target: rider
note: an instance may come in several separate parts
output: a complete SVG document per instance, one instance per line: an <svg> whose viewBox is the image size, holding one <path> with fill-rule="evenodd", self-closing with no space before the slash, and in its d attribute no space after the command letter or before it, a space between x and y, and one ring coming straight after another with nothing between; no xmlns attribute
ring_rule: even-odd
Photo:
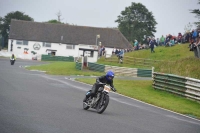
<svg viewBox="0 0 200 133"><path fill-rule="evenodd" d="M15 62L16 58L14 54L12 54L10 58L12 60L13 58Z"/></svg>
<svg viewBox="0 0 200 133"><path fill-rule="evenodd" d="M100 83L105 83L110 85L112 90L115 92L116 90L114 87L113 83L114 73L113 71L108 71L106 74L106 75L101 76L96 79L96 83L93 84L95 85L93 85L91 93L87 94L86 96L88 99L91 95L92 98L96 93L99 87L100 87L104 86L98 83L102 82ZM85 102L84 100L83 102Z"/></svg>

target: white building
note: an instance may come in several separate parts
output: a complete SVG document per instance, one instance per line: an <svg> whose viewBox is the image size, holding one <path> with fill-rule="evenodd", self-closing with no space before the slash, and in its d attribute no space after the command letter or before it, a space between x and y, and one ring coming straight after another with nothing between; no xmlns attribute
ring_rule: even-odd
<svg viewBox="0 0 200 133"><path fill-rule="evenodd" d="M15 20L11 20L10 31L9 35L8 48L8 52L13 53L19 58L32 59L32 57L37 56L39 59L43 53L44 55L51 54L57 56L74 56L72 57L88 56L89 62L97 62L98 50L97 44L101 44L101 45L105 46L107 54L112 54L113 48L117 48L121 49L126 48L132 48L132 47L125 37L121 33L119 30L108 28L84 27L86 26L74 26L65 24L61 24L43 23L27 21Z"/></svg>

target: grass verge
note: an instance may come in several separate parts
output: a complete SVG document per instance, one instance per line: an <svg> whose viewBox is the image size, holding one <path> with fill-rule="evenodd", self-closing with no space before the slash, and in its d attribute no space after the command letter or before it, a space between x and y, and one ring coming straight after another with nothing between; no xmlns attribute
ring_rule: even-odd
<svg viewBox="0 0 200 133"><path fill-rule="evenodd" d="M29 70L37 70L46 71L47 74L58 75L77 75L92 76L92 75L99 76L103 74L104 73L98 72L96 72L85 69L86 70L77 70L75 67L75 62L51 62L50 64L46 64L38 66L31 66L26 68Z"/></svg>
<svg viewBox="0 0 200 133"><path fill-rule="evenodd" d="M156 90L152 88L152 81L136 80L138 81L129 80L115 79L114 82L114 84L117 89L117 93L125 95L129 97L134 98L153 105L167 109L175 112L189 116L196 117L194 118L200 119L200 105L198 102L187 99L186 99L183 97L179 96L166 92L160 90ZM95 79L75 79L78 81L90 84L93 84L95 81Z"/></svg>

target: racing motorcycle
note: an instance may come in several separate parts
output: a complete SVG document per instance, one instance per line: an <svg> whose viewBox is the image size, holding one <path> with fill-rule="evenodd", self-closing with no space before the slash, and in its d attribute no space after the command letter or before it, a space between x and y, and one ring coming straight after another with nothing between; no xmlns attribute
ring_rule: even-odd
<svg viewBox="0 0 200 133"><path fill-rule="evenodd" d="M109 102L109 92L111 91L112 87L104 83L98 83L104 86L103 87L99 87L99 88L97 92L93 98L91 98L91 96L87 98L85 95L85 98L83 104L83 109L88 110L90 108L96 109L99 114L103 113L107 107ZM92 90L88 90L90 91L87 91L86 95L90 94Z"/></svg>
<svg viewBox="0 0 200 133"><path fill-rule="evenodd" d="M10 61L11 65L14 65L15 59L14 58L10 58Z"/></svg>

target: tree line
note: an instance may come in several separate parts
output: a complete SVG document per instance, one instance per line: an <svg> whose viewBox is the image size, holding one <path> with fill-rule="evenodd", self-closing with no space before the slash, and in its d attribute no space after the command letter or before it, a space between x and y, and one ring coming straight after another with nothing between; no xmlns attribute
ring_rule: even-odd
<svg viewBox="0 0 200 133"><path fill-rule="evenodd" d="M139 3L132 2L130 6L126 7L125 8L117 18L115 21L118 25L117 29L119 29L121 33L125 36L127 40L133 44L134 40L136 39L140 42L144 41L146 37L153 37L156 32L156 25L157 23L153 15L153 13L148 10L143 4ZM34 19L24 13L19 11L14 11L16 12L11 12L6 15L7 16L1 17L0 18L0 44L1 42L0 48L1 46L5 47L8 47L8 42L10 25L11 19L23 20L28 21L34 21ZM58 16L58 20L54 19L47 21L49 23L60 23L65 24L60 21L60 18L61 14L59 11ZM195 9L190 11L190 12L195 14L199 21L200 19L200 11L199 9ZM200 25L200 22L195 22L195 24ZM200 0L198 0L198 4L200 4Z"/></svg>

